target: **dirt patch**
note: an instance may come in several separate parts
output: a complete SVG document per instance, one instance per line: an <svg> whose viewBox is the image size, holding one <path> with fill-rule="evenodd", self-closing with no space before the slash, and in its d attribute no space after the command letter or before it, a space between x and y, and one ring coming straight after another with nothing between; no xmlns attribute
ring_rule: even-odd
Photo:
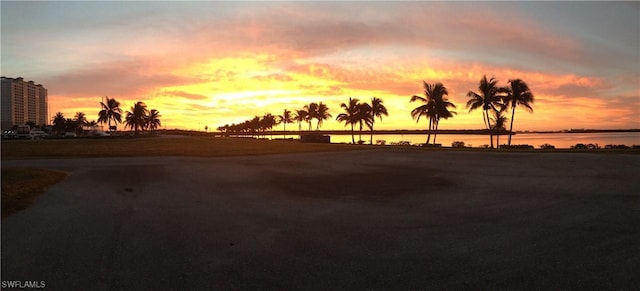
<svg viewBox="0 0 640 291"><path fill-rule="evenodd" d="M47 188L61 181L68 175L64 172L42 169L20 168L2 168L2 217L3 219L14 213L27 208L34 203L38 196L44 193Z"/></svg>

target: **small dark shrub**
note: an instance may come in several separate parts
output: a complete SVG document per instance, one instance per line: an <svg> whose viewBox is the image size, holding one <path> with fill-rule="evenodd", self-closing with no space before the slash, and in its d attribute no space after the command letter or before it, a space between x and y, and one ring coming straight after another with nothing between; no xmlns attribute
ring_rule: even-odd
<svg viewBox="0 0 640 291"><path fill-rule="evenodd" d="M569 148L573 149L587 149L587 145L580 143L575 145L574 145Z"/></svg>
<svg viewBox="0 0 640 291"><path fill-rule="evenodd" d="M584 144L580 143L570 147L571 149L582 150L586 149L591 150L598 149L602 148L597 144Z"/></svg>
<svg viewBox="0 0 640 291"><path fill-rule="evenodd" d="M551 150L555 149L555 146L547 143L540 145L540 147L541 149L546 150Z"/></svg>
<svg viewBox="0 0 640 291"><path fill-rule="evenodd" d="M465 143L462 141L453 141L452 143L452 147L455 148L463 148L465 147Z"/></svg>

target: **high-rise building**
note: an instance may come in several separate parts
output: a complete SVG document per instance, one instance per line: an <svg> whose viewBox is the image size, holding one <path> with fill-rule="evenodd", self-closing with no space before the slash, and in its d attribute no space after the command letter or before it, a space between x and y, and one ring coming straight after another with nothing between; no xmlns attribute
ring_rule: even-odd
<svg viewBox="0 0 640 291"><path fill-rule="evenodd" d="M32 81L25 82L22 77L14 78L8 78L3 76L1 79L1 125L2 129L9 129L16 125L24 124L29 121L33 122L37 125L49 124L48 115L48 104L47 89L40 84L36 84Z"/></svg>

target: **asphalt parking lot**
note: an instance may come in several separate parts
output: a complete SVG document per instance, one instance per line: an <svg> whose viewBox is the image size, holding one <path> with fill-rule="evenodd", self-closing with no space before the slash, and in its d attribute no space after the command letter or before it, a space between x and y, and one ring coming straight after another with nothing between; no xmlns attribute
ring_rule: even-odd
<svg viewBox="0 0 640 291"><path fill-rule="evenodd" d="M49 189L33 206L2 221L2 280L42 280L50 290L79 289L101 290L304 289L318 290L337 289L483 289L552 289L631 290L640 287L640 156L624 154L439 152L389 150L219 158L196 158L174 157L2 161L2 166L31 166L69 171L67 179Z"/></svg>

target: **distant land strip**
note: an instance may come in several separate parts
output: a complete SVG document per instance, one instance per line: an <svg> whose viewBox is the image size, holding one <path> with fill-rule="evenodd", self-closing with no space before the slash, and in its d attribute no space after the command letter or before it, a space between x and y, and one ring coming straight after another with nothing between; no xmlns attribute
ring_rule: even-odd
<svg viewBox="0 0 640 291"><path fill-rule="evenodd" d="M490 134L489 130L484 129L476 130L440 130L436 131L422 130L374 130L372 134L379 135L419 135L431 133L432 134L465 134L486 135ZM288 131L272 130L274 131L256 132L243 132L237 133L231 132L227 133L223 132L212 132L213 134L220 135L228 135L232 136L239 135L253 135L257 134L264 135L289 135L310 134L343 135L350 135L353 133L349 130L316 130ZM554 133L599 133L622 132L640 132L640 129L572 129L568 130L546 131L514 131L513 135L520 133L537 133L541 134ZM503 131L505 130L499 132L499 135L508 135L510 131ZM371 130L363 130L361 134L371 134ZM353 134L359 134L359 130L354 130ZM493 135L498 134L494 130Z"/></svg>

